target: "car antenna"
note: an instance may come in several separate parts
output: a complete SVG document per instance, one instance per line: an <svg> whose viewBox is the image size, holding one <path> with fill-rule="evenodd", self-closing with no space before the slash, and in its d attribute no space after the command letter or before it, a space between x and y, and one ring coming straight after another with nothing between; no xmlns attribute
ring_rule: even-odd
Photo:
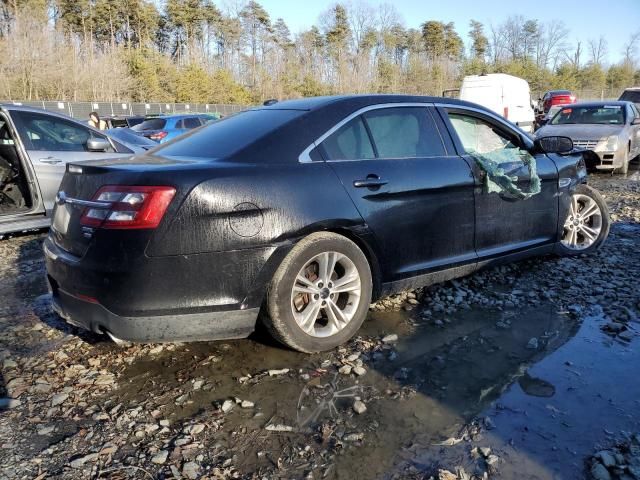
<svg viewBox="0 0 640 480"><path fill-rule="evenodd" d="M264 107L265 106L270 106L275 104L279 102L278 101L277 99L269 99L263 102Z"/></svg>

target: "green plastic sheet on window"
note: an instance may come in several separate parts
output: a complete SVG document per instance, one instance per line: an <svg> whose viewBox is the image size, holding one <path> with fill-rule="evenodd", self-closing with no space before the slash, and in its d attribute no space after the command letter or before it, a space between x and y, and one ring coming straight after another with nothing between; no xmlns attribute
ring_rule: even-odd
<svg viewBox="0 0 640 480"><path fill-rule="evenodd" d="M541 182L537 173L535 157L527 154L521 155L519 159L527 166L530 179L528 191L524 191L517 185L518 177L514 176L509 176L504 170L501 165L505 163L513 162L512 153L507 150L501 150L484 154L474 153L470 155L478 165L480 169L486 173L484 180L484 185L485 193L505 193L510 195L516 199L527 199L541 192Z"/></svg>

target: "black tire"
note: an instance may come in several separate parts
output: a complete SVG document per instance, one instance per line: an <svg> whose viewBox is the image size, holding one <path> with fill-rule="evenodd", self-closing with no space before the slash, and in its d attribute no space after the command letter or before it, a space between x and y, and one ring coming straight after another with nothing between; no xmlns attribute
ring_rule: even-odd
<svg viewBox="0 0 640 480"><path fill-rule="evenodd" d="M358 331L368 312L372 293L372 279L370 266L365 255L355 243L343 236L329 232L318 232L309 235L297 243L278 268L267 290L266 307L261 319L273 337L284 345L302 352L311 353L330 350L346 342ZM292 290L298 274L313 258L325 252L337 252L347 257L354 264L361 282L360 298L350 321L337 333L322 338L306 333L295 319L292 308L293 303Z"/></svg>
<svg viewBox="0 0 640 480"><path fill-rule="evenodd" d="M595 189L587 185L578 185L572 195L583 195L588 197L595 201L601 212L601 226L600 231L595 241L588 247L581 249L572 249L567 246L561 241L557 242L556 251L559 255L567 256L592 253L596 250L603 246L608 236L610 228L610 220L609 211L605 201L601 194ZM564 238L564 229L560 236Z"/></svg>

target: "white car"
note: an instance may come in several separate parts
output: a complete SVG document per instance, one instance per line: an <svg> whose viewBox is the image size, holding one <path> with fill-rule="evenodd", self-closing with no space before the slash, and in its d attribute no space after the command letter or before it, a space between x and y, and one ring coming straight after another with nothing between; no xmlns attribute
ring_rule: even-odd
<svg viewBox="0 0 640 480"><path fill-rule="evenodd" d="M68 163L108 158L127 157L144 150L144 148L112 138L67 116L35 108L16 105L0 105L0 236L7 233L49 227L56 194Z"/></svg>
<svg viewBox="0 0 640 480"><path fill-rule="evenodd" d="M527 132L533 133L535 117L535 112L531 102L530 87L526 80L506 74L497 74L472 75L464 77L460 91L459 99L479 104L495 112Z"/></svg>

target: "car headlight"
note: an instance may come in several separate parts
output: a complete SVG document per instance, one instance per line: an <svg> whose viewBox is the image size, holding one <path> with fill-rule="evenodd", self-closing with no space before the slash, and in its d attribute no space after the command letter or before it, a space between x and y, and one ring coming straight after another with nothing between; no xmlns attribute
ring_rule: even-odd
<svg viewBox="0 0 640 480"><path fill-rule="evenodd" d="M596 150L601 151L613 151L617 150L618 146L619 137L616 135L612 135L600 140L596 146Z"/></svg>

